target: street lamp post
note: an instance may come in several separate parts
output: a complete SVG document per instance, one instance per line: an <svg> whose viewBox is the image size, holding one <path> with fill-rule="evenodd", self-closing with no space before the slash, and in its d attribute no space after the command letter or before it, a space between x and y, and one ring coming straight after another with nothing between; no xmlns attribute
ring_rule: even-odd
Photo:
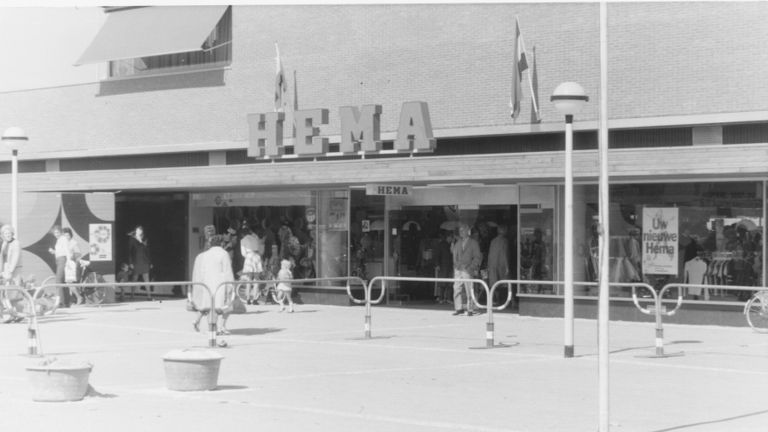
<svg viewBox="0 0 768 432"><path fill-rule="evenodd" d="M573 328L574 314L573 265L573 169L572 165L573 139L573 116L579 112L588 99L582 87L574 82L566 82L557 86L553 92L551 99L558 111L565 115L565 150L564 197L565 203L563 247L564 253L564 319L565 323L564 330L564 357L569 358L574 356L574 332Z"/></svg>
<svg viewBox="0 0 768 432"><path fill-rule="evenodd" d="M8 145L12 151L11 168L11 223L18 236L18 204L19 200L18 195L18 148L21 143L28 141L28 138L22 129L17 127L10 127L4 131L2 138L2 142Z"/></svg>

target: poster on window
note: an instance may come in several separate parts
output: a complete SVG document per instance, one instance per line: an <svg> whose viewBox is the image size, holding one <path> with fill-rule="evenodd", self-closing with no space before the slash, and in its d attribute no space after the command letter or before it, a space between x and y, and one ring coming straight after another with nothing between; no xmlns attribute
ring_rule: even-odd
<svg viewBox="0 0 768 432"><path fill-rule="evenodd" d="M101 224L89 224L89 261L112 261L112 224Z"/></svg>
<svg viewBox="0 0 768 432"><path fill-rule="evenodd" d="M643 225L642 240L643 274L671 275L676 276L678 272L678 208L651 208L645 207L643 211L642 227Z"/></svg>

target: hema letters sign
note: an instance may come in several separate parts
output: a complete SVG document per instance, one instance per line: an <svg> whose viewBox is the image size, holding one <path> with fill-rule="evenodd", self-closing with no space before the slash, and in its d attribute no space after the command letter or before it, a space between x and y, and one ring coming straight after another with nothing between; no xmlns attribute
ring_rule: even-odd
<svg viewBox="0 0 768 432"><path fill-rule="evenodd" d="M360 152L377 152L381 151L380 128L381 105L365 105L361 107L343 107L339 108L341 142L339 150L342 155ZM434 150L436 141L433 135L428 107L425 102L405 102L402 106L396 139L394 141L394 150L406 152L428 152ZM248 157L278 157L284 154L283 133L285 114L280 112L271 112L260 114L248 114L249 138ZM319 125L328 124L329 113L328 109L296 110L294 117L294 124L296 131L294 146L294 154L298 156L319 156L328 153L328 138L319 136Z"/></svg>

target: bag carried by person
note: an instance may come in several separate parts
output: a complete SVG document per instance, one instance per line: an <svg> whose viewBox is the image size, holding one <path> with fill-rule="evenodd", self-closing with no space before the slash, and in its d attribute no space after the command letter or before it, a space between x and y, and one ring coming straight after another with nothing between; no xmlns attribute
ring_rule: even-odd
<svg viewBox="0 0 768 432"><path fill-rule="evenodd" d="M65 283L72 283L77 282L77 263L73 260L67 260L65 266Z"/></svg>

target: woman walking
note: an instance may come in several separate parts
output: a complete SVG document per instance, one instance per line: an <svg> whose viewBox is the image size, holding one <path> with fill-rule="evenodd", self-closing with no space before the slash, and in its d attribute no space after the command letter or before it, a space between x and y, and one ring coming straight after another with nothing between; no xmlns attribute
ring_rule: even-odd
<svg viewBox="0 0 768 432"><path fill-rule="evenodd" d="M67 238L62 235L62 229L58 225L53 227L51 233L56 240L53 248L49 248L49 252L54 255L56 264L55 277L55 284L64 284L65 282L65 269L69 252L68 242ZM69 289L60 285L59 291L60 299L59 307L64 308L69 308L71 303Z"/></svg>
<svg viewBox="0 0 768 432"><path fill-rule="evenodd" d="M149 245L142 226L138 225L130 234L129 247L129 255L128 253L129 266L132 272L131 282L137 282L140 276L143 282L148 283L145 287L148 300L152 301L152 296L151 292L152 288L149 284L150 280L150 271L152 268ZM134 298L135 287L131 286L131 297Z"/></svg>
<svg viewBox="0 0 768 432"><path fill-rule="evenodd" d="M216 314L222 316L222 322L218 333L229 334L227 327L227 320L231 311L230 300L233 287L230 285L222 285L223 282L232 282L234 278L229 255L223 246L226 241L222 235L210 235L207 241L206 250L197 255L193 268L192 281L196 283L192 288L192 301L196 310L199 314L193 325L195 331L199 331L199 324L202 318L211 312L211 308L215 309ZM214 293L214 305L211 304L211 293ZM203 284L209 288L210 292L202 286L197 284Z"/></svg>

